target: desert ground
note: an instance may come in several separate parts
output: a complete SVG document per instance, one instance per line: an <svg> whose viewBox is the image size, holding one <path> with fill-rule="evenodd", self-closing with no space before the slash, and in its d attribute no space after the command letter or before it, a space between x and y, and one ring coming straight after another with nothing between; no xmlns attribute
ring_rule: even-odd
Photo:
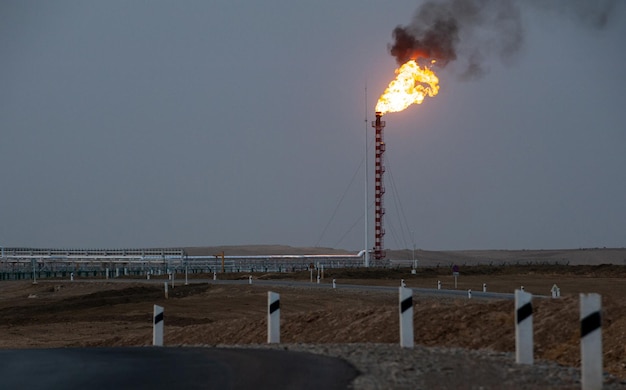
<svg viewBox="0 0 626 390"><path fill-rule="evenodd" d="M38 348L104 346L148 346L152 340L152 312L154 303L165 307L165 345L185 345L262 344L266 342L266 307L268 286L254 285L255 280L287 279L308 282L309 272L274 274L253 273L253 284L213 284L211 275L194 275L187 285L177 285L169 291L169 299L164 299L163 280L140 281L136 280L39 280L36 285L22 280L0 283L0 348ZM626 379L626 267L619 265L545 265L463 266L457 289L480 291L485 282L489 291L510 293L521 286L534 294L549 295L552 285L557 284L561 290L562 298L534 298L534 311L535 357L574 367L580 367L579 324L579 293L597 292L603 295L603 349L605 371ZM326 270L321 288L315 286L270 288L281 294L281 343L399 343L397 293L331 288L331 280L336 279L338 286L349 284L398 286L402 278L409 287L435 288L440 280L444 289L454 289L454 281L448 266L419 268L414 275L407 268ZM416 295L414 299L415 343L427 346L457 347L498 351L515 351L513 300L452 299ZM220 279L238 279L247 281L250 274L217 274Z"/></svg>

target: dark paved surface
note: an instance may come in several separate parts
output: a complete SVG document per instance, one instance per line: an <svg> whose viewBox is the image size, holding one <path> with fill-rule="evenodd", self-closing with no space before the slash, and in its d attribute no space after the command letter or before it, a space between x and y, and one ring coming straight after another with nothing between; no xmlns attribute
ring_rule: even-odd
<svg viewBox="0 0 626 390"><path fill-rule="evenodd" d="M21 350L0 350L0 389L81 389L94 390L101 389L342 389L346 389L358 372L344 360L311 354L278 350L245 349L148 347L131 348L84 348Z"/></svg>

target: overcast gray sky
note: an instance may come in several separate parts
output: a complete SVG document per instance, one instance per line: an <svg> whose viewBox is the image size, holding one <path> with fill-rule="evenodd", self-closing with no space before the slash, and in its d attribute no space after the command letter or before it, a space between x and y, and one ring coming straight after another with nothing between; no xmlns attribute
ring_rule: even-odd
<svg viewBox="0 0 626 390"><path fill-rule="evenodd" d="M364 246L364 212L365 84L370 121L375 101L394 75L395 61L387 52L393 28L409 23L420 1L225 1L1 1L0 9L0 245L43 247L132 247L271 244L359 249ZM553 8L532 8L520 1L524 39L520 51L504 63L497 58L486 58L487 73L479 79L461 82L452 65L440 72L440 94L402 112L384 115L387 150L385 243L387 248L416 247L424 249L533 249L626 246L626 76L626 3L617 2L602 29L581 17L591 13Z"/></svg>

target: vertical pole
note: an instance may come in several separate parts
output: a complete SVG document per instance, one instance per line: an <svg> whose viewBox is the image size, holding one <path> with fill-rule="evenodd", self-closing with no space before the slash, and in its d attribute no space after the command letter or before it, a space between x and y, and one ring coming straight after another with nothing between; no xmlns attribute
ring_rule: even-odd
<svg viewBox="0 0 626 390"><path fill-rule="evenodd" d="M154 304L153 325L153 346L163 346L164 311L163 307Z"/></svg>
<svg viewBox="0 0 626 390"><path fill-rule="evenodd" d="M532 294L524 292L520 290L515 290L515 300L516 338L516 363L521 364L527 364L532 365L534 361L533 348L533 330L532 307Z"/></svg>
<svg viewBox="0 0 626 390"><path fill-rule="evenodd" d="M399 291L399 303L400 309L399 313L400 325L400 346L404 348L413 348L414 344L413 327L413 313L412 290L400 286Z"/></svg>
<svg viewBox="0 0 626 390"><path fill-rule="evenodd" d="M268 292L268 343L280 343L280 297L278 293Z"/></svg>
<svg viewBox="0 0 626 390"><path fill-rule="evenodd" d="M455 286L454 286L456 290L457 286L457 283L458 275L454 275Z"/></svg>
<svg viewBox="0 0 626 390"><path fill-rule="evenodd" d="M442 281L438 280L437 285L437 289L440 290L441 288L441 282Z"/></svg>
<svg viewBox="0 0 626 390"><path fill-rule="evenodd" d="M107 281L109 278L109 268L107 268L109 267L105 268L105 273Z"/></svg>
<svg viewBox="0 0 626 390"><path fill-rule="evenodd" d="M167 281L165 282L164 283L164 289L165 299L168 299L168 285Z"/></svg>
<svg viewBox="0 0 626 390"><path fill-rule="evenodd" d="M31 260L32 264L33 280L33 284L37 284L36 275L36 259L32 258L34 259Z"/></svg>
<svg viewBox="0 0 626 390"><path fill-rule="evenodd" d="M333 279L332 284L333 289L336 288L336 279Z"/></svg>
<svg viewBox="0 0 626 390"><path fill-rule="evenodd" d="M250 274L249 279L249 283L251 286L252 282L252 277Z"/></svg>
<svg viewBox="0 0 626 390"><path fill-rule="evenodd" d="M186 263L185 268L185 285L188 285L188 266Z"/></svg>
<svg viewBox="0 0 626 390"><path fill-rule="evenodd" d="M593 293L591 294L580 294L580 312L581 334L581 381L583 390L593 390L602 388L603 380L603 365L602 346L601 323L601 295Z"/></svg>
<svg viewBox="0 0 626 390"><path fill-rule="evenodd" d="M487 292L487 287L486 283L483 283L483 292Z"/></svg>
<svg viewBox="0 0 626 390"><path fill-rule="evenodd" d="M365 212L365 243L364 264L365 268L369 267L370 260L369 259L369 246L368 237L369 233L368 218L369 199L368 195L369 191L368 154L368 120L367 115L368 111L367 98L367 83L365 86Z"/></svg>
<svg viewBox="0 0 626 390"><path fill-rule="evenodd" d="M471 289L468 289L468 299L471 299L472 298L472 294Z"/></svg>

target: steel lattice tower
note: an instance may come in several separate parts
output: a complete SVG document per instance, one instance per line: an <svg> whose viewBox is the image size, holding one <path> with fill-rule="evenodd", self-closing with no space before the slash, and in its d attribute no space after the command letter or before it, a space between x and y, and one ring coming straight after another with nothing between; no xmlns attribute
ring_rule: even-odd
<svg viewBox="0 0 626 390"><path fill-rule="evenodd" d="M383 241L385 231L383 227L383 217L385 213L383 198L385 191L383 180L383 175L385 171L383 155L385 151L385 144L383 140L383 130L386 122L381 120L382 112L376 112L376 120L371 123L375 130L375 215L374 219L375 223L375 229L374 256L375 260L382 260L385 256Z"/></svg>

